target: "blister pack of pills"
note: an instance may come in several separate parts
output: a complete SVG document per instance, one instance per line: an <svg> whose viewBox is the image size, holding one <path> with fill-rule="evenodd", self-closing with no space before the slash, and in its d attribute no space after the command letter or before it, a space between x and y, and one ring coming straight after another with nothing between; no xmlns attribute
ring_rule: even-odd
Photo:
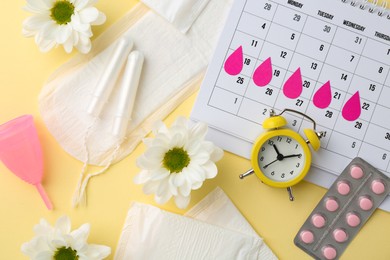
<svg viewBox="0 0 390 260"><path fill-rule="evenodd" d="M357 157L352 160L350 164L346 167L329 189L310 215L298 232L294 240L295 244L316 259L338 259L368 219L390 192L390 179L371 165L362 159Z"/></svg>

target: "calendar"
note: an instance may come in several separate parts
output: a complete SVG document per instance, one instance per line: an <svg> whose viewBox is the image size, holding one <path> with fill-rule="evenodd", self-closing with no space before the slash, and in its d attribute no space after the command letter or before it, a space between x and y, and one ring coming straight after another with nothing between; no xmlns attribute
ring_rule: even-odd
<svg viewBox="0 0 390 260"><path fill-rule="evenodd" d="M360 156L390 177L390 16L383 10L370 4L357 4L349 1L291 0L235 0L209 66L191 115L192 120L206 122L210 128L209 138L224 149L249 159L253 142L264 131L261 124L269 115L270 108L278 112L286 108L297 110L310 116L317 122L317 130L324 132L320 150L313 154L312 168L306 178L309 181L328 188L354 156ZM310 122L293 114L287 114L288 126L302 134L304 128L311 128ZM380 207L390 212L390 197Z"/></svg>

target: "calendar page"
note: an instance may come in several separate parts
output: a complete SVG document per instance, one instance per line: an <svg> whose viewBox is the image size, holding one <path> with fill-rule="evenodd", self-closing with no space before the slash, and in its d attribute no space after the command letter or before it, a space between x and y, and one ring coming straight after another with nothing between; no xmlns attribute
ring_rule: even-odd
<svg viewBox="0 0 390 260"><path fill-rule="evenodd" d="M376 11L352 6L347 1L301 0L236 0L233 5L202 86L191 116L192 120L207 122L211 129L209 138L228 151L249 158L253 142L263 131L261 122L268 117L271 108L278 112L286 108L297 110L310 116L317 122L317 130L324 132L320 150L313 153L312 168L305 179L328 188L353 157L359 156L366 160L390 177L390 20L380 16ZM312 128L311 123L293 114L287 114L288 126L303 135L303 128ZM380 207L390 212L389 197Z"/></svg>

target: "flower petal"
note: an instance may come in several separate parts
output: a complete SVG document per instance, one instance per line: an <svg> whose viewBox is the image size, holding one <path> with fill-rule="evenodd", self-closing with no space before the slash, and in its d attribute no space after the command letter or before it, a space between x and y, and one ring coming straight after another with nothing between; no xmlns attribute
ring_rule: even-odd
<svg viewBox="0 0 390 260"><path fill-rule="evenodd" d="M158 181L163 179L169 176L170 174L168 170L164 168L160 168L150 172L150 179L153 181Z"/></svg>
<svg viewBox="0 0 390 260"><path fill-rule="evenodd" d="M72 26L69 24L65 24L67 25L62 25L58 27L57 35L56 39L57 43L61 44L65 44L68 40L69 38L72 34ZM73 47L73 43L72 41L72 45Z"/></svg>
<svg viewBox="0 0 390 260"><path fill-rule="evenodd" d="M150 172L145 170L143 170L134 177L133 182L136 184L141 184L145 183L150 180Z"/></svg>
<svg viewBox="0 0 390 260"><path fill-rule="evenodd" d="M93 7L89 7L79 11L80 19L81 22L85 24L88 24L96 20L99 16L99 12L97 8Z"/></svg>
<svg viewBox="0 0 390 260"><path fill-rule="evenodd" d="M200 188L202 186L203 182L196 182L192 183L192 188L191 186L192 190L196 190Z"/></svg>
<svg viewBox="0 0 390 260"><path fill-rule="evenodd" d="M201 165L207 162L210 158L210 154L205 151L201 151L196 154L192 155L190 159L191 159L191 163L197 164Z"/></svg>
<svg viewBox="0 0 390 260"><path fill-rule="evenodd" d="M205 180L206 176L206 174L204 168L197 164L192 163L187 167L186 173L191 182L202 182Z"/></svg>
<svg viewBox="0 0 390 260"><path fill-rule="evenodd" d="M163 196L167 194L167 193L171 193L169 192L169 188L168 179L170 178L166 178L166 179L161 180L158 187L156 194L158 196Z"/></svg>
<svg viewBox="0 0 390 260"><path fill-rule="evenodd" d="M47 3L43 1L38 0L26 0L27 4L25 8L28 11L30 11L34 13L40 13L47 12L52 7L52 3L49 5L47 5Z"/></svg>
<svg viewBox="0 0 390 260"><path fill-rule="evenodd" d="M151 194L156 193L157 190L159 186L159 182L154 182L150 181L146 183L145 183L143 187L143 192L148 195Z"/></svg>
<svg viewBox="0 0 390 260"><path fill-rule="evenodd" d="M153 170L157 169L161 167L161 160L153 160L146 158L146 156L145 155L141 155L141 156L137 158L136 163L137 167L138 167L145 170Z"/></svg>
<svg viewBox="0 0 390 260"><path fill-rule="evenodd" d="M90 244L89 243L87 252L85 252L85 254L88 258L90 260L99 260L104 259L109 255L111 254L111 248L107 246L102 245Z"/></svg>
<svg viewBox="0 0 390 260"><path fill-rule="evenodd" d="M179 187L179 192L180 190L179 194L181 194L186 197L190 195L191 189L192 184L191 186L188 181L185 181L182 186Z"/></svg>
<svg viewBox="0 0 390 260"><path fill-rule="evenodd" d="M34 233L38 236L45 235L51 235L53 232L53 228L46 220L42 218L39 223L40 224L35 225L33 229Z"/></svg>
<svg viewBox="0 0 390 260"><path fill-rule="evenodd" d="M176 175L177 174L170 174L168 181L170 193L175 196L178 194L177 186L175 186L174 182Z"/></svg>
<svg viewBox="0 0 390 260"><path fill-rule="evenodd" d="M172 127L176 127L177 126L187 128L188 124L188 120L183 116L181 116L177 117L177 118L172 125Z"/></svg>
<svg viewBox="0 0 390 260"><path fill-rule="evenodd" d="M208 128L206 124L202 122L197 122L190 130L190 138L193 139L203 140L207 134Z"/></svg>
<svg viewBox="0 0 390 260"><path fill-rule="evenodd" d="M187 150L189 155L191 156L197 153L199 150L203 142L200 140L196 139L192 139L187 142L184 148Z"/></svg>
<svg viewBox="0 0 390 260"><path fill-rule="evenodd" d="M208 161L208 162L201 166L205 169L206 177L208 179L210 179L216 177L216 176L218 172L216 165L212 161Z"/></svg>
<svg viewBox="0 0 390 260"><path fill-rule="evenodd" d="M90 0L75 0L74 3L75 9L78 11L82 10L84 8L89 4Z"/></svg>
<svg viewBox="0 0 390 260"><path fill-rule="evenodd" d="M44 5L46 8L51 9L53 7L55 0L40 0Z"/></svg>
<svg viewBox="0 0 390 260"><path fill-rule="evenodd" d="M34 31L36 32L43 28L49 21L50 23L49 17L46 15L38 14L40 15L36 15L26 18L23 22L23 29L27 30L28 31Z"/></svg>
<svg viewBox="0 0 390 260"><path fill-rule="evenodd" d="M51 241L52 245L56 248L66 247L70 246L68 244L63 237L59 237L59 238L54 239Z"/></svg>
<svg viewBox="0 0 390 260"><path fill-rule="evenodd" d="M72 32L73 45L75 46L79 43L80 37L78 32L74 30Z"/></svg>
<svg viewBox="0 0 390 260"><path fill-rule="evenodd" d="M177 175L174 178L173 183L176 187L180 187L185 182L185 178L182 172L180 173L172 173Z"/></svg>
<svg viewBox="0 0 390 260"><path fill-rule="evenodd" d="M170 139L164 134L160 134L154 138L153 139L153 143L152 141L153 146L165 147L169 147L168 146L170 142Z"/></svg>
<svg viewBox="0 0 390 260"><path fill-rule="evenodd" d="M76 13L72 15L71 20L71 25L73 29L79 32L81 32L88 31L90 28L90 24L88 23L83 23L79 14L77 13Z"/></svg>
<svg viewBox="0 0 390 260"><path fill-rule="evenodd" d="M55 40L42 40L39 45L39 48L41 52L47 52L52 49L52 48L56 46L56 44Z"/></svg>
<svg viewBox="0 0 390 260"><path fill-rule="evenodd" d="M216 146L214 146L214 150L210 157L210 161L211 160L214 162L216 162L220 160L220 158L221 160L224 154L224 151L220 148Z"/></svg>
<svg viewBox="0 0 390 260"><path fill-rule="evenodd" d="M185 209L188 205L190 201L190 196L186 197L179 194L178 196L175 196L175 204L176 204L178 208L183 209Z"/></svg>
<svg viewBox="0 0 390 260"><path fill-rule="evenodd" d="M46 52L52 48L57 44L56 39L58 27L52 25L55 24L51 21L48 21L39 31L35 36L35 41L36 43L39 47L42 52Z"/></svg>
<svg viewBox="0 0 390 260"><path fill-rule="evenodd" d="M87 243L87 239L89 235L90 231L90 224L88 223L86 223L82 225L77 229L71 232L70 234L73 238L74 239L74 243L72 246L76 251L80 251L81 247L85 244Z"/></svg>
<svg viewBox="0 0 390 260"><path fill-rule="evenodd" d="M187 141L187 137L185 133L181 132L177 132L175 133L174 133L169 143L169 147L171 148L178 147L184 147Z"/></svg>
<svg viewBox="0 0 390 260"><path fill-rule="evenodd" d="M63 234L69 234L69 233L71 229L71 224L70 220L68 216L61 216L57 221L55 225L55 229L60 231Z"/></svg>
<svg viewBox="0 0 390 260"><path fill-rule="evenodd" d="M99 11L99 14L96 20L92 22L91 21L91 25L100 25L104 23L105 23L106 19L106 15L102 12Z"/></svg>
<svg viewBox="0 0 390 260"><path fill-rule="evenodd" d="M60 29L60 25L59 27L55 22L51 21L49 22L48 22L43 26L41 36L46 40L56 40L58 34Z"/></svg>
<svg viewBox="0 0 390 260"><path fill-rule="evenodd" d="M154 147L151 147L147 150L145 151L144 156L149 160L157 161L161 162L163 160L164 156L167 151L167 149L166 148L153 146Z"/></svg>
<svg viewBox="0 0 390 260"><path fill-rule="evenodd" d="M49 251L42 251L40 252L32 259L37 260L44 260L53 259L54 253L55 252Z"/></svg>
<svg viewBox="0 0 390 260"><path fill-rule="evenodd" d="M64 51L65 49L66 53L71 53L73 49L73 40L71 37L67 39L66 42L63 43Z"/></svg>
<svg viewBox="0 0 390 260"><path fill-rule="evenodd" d="M210 155L210 160L212 160L214 162L218 161L222 158L224 153L222 149L216 146L211 142L207 141L204 141L202 144L202 149L206 150Z"/></svg>
<svg viewBox="0 0 390 260"><path fill-rule="evenodd" d="M161 196L156 195L155 197L155 201L159 204L164 204L169 201L172 196L172 194L168 192L166 193Z"/></svg>
<svg viewBox="0 0 390 260"><path fill-rule="evenodd" d="M29 258L34 258L39 252L44 251L50 251L50 249L48 245L46 240L46 236L36 236L30 241L23 244L22 243L21 249L22 253L26 254L27 255L31 257Z"/></svg>
<svg viewBox="0 0 390 260"><path fill-rule="evenodd" d="M81 53L85 54L89 52L91 50L92 46L90 39L85 37L80 37L80 40L75 46L78 50ZM86 41L83 39L86 38Z"/></svg>
<svg viewBox="0 0 390 260"><path fill-rule="evenodd" d="M161 121L156 121L153 125L152 127L152 131L154 135L156 135L160 133L168 133L168 130L165 124Z"/></svg>
<svg viewBox="0 0 390 260"><path fill-rule="evenodd" d="M156 138L152 138L151 137L147 138L143 138L142 141L147 147L151 147L155 139Z"/></svg>

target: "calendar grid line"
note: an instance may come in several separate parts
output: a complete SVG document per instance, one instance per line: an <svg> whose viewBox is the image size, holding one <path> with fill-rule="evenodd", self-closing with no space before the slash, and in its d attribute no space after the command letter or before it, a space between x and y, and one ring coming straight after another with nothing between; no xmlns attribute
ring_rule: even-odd
<svg viewBox="0 0 390 260"><path fill-rule="evenodd" d="M357 64L355 68L355 70L352 74L352 78L348 85L348 87L346 91L347 94L351 86L353 77L355 76L355 73L360 61L361 57L361 55L359 55ZM336 116L335 125L337 124L340 114L341 113L343 112L341 110L340 113ZM346 104L345 103L347 95L345 95L345 96L342 103ZM365 46L363 46L363 47L360 54L363 52ZM333 130L329 139L330 139L333 133L334 129ZM346 134L344 133L340 133L344 135ZM367 42L368 41L365 41L365 45ZM360 151L361 150L358 150L358 154ZM359 148L360 149L361 145ZM367 132L367 129L366 130Z"/></svg>
<svg viewBox="0 0 390 260"><path fill-rule="evenodd" d="M218 73L218 75L215 79L214 83L212 84L215 86L221 73L222 69L223 68L221 68ZM210 94L208 101L207 102L208 105L210 103L211 97L212 97L214 92L214 87L211 92L211 96ZM234 31L232 38L231 38L228 47L229 45L230 46L234 38L235 33ZM224 59L225 61L228 54L228 51L225 54ZM243 14L243 12L241 12L239 19L240 20ZM238 22L235 27L235 31L237 30L238 24ZM247 0L246 0L244 5L244 9L246 4L247 4ZM228 48L229 51L229 47Z"/></svg>
<svg viewBox="0 0 390 260"><path fill-rule="evenodd" d="M301 38L302 32L303 29L307 21L307 17L305 14L305 20L303 25L302 28L301 32L298 31L299 35L297 41L297 45L296 43L295 47L293 51L293 55L295 53L296 49ZM291 60L290 60L286 70L286 74L285 74L283 79L282 82L286 82L286 80L288 69L290 66L292 61L292 57ZM274 106L276 106L276 100L278 99L280 92L280 90L276 96L276 97L275 101ZM299 126L298 128L299 130L302 125L302 122L304 121L301 121ZM280 88L281 90L283 89L281 88ZM276 10L275 13L276 15ZM265 40L266 42L266 39Z"/></svg>
<svg viewBox="0 0 390 260"><path fill-rule="evenodd" d="M342 46L334 45L335 46L343 50L347 51L365 58L378 63L383 66L390 67L390 65L374 59L372 57L361 54L351 51L347 49ZM304 53L297 51L295 52L305 57L313 59L314 61L329 65L340 70L344 70L344 68L338 66L333 64L326 63L326 59L322 60L314 57L309 56ZM265 39L261 38L240 30L236 30L239 32L255 38L262 41L273 44L274 45L283 48L285 48L291 51L295 51L294 50L286 48L286 47L273 42L271 42ZM384 84L383 82L375 81L374 79L358 75L361 77L365 79L370 80L376 83L380 84ZM321 39L316 38L311 35L301 32L301 34L312 38L320 41ZM249 54L246 55L252 58L258 59L258 58ZM336 26L336 31L339 27L340 26ZM229 47L229 50L235 50L233 49ZM353 70L348 72L353 73ZM295 31L295 32L300 33L299 31ZM316 79L311 79L314 80Z"/></svg>
<svg viewBox="0 0 390 260"><path fill-rule="evenodd" d="M378 96L378 102L376 103L375 110L376 108L377 107L382 105L378 103L379 101L379 97L380 97L382 93L384 88L382 87ZM387 73L387 74L384 81L386 82L388 77L389 77L390 73L390 69ZM370 121L373 125L374 123L371 122L371 121L374 114L373 112L371 115ZM390 164L390 159L387 164L386 169L388 169ZM385 150L389 153L390 152L389 150ZM365 139L365 135L363 139L363 140ZM385 88L385 85L384 86Z"/></svg>
<svg viewBox="0 0 390 260"><path fill-rule="evenodd" d="M319 80L320 75L322 74L322 69L323 71L324 66L322 66L317 78L316 82L317 84L320 83ZM338 28L339 27L336 27L335 32L333 35L332 40L330 42L331 46L336 35ZM330 48L329 48L323 60L324 60L324 64L326 64L325 62L328 56ZM312 98L314 94L314 88L311 96L310 99L311 100L313 100L313 98ZM326 147L327 147L329 143L327 143ZM336 120L337 122L337 119ZM330 134L331 136L331 133ZM330 140L330 137L329 138Z"/></svg>
<svg viewBox="0 0 390 260"><path fill-rule="evenodd" d="M277 3L275 11L271 19L272 20L268 22L272 23L268 26L270 27L273 22L273 20L278 9L279 5ZM248 82L248 85L247 85L243 95L243 98L245 98L246 94L249 84ZM264 45L264 43L260 49L259 54L260 55L263 49ZM242 102L241 103L238 108L237 113L238 114L241 108ZM269 28L266 34L265 37L266 39L268 35L270 29ZM255 69L255 67L252 71L251 75L253 75ZM259 60L259 56L254 58L257 60ZM248 77L251 78L251 76ZM244 9L245 11L245 6ZM265 43L265 40L264 41Z"/></svg>
<svg viewBox="0 0 390 260"><path fill-rule="evenodd" d="M370 122L368 122L368 125L364 133L363 134L362 143L364 142L366 134L370 125ZM366 41L362 49L362 53L363 52L366 46L368 41ZM361 149L362 145L361 144L358 150L358 153L356 154L360 154ZM361 58L360 56L358 63L359 64ZM356 70L353 75L354 75L353 78L356 74ZM375 102L375 107L377 103L378 102ZM352 80L351 81L352 83Z"/></svg>
<svg viewBox="0 0 390 260"><path fill-rule="evenodd" d="M340 27L340 26L327 20L320 18L317 17L312 15L300 12L295 9L292 8L288 6L282 5L286 8L305 15L305 16L314 18L314 19L331 24L334 26L336 26ZM347 30L354 33L366 38L384 44L388 44L386 43L371 37L367 36L366 36L355 31L349 30L351 29L341 27L341 28L345 30ZM273 3L278 4L278 3L272 0L268 0L268 1ZM256 17L256 14L252 14L255 15Z"/></svg>

